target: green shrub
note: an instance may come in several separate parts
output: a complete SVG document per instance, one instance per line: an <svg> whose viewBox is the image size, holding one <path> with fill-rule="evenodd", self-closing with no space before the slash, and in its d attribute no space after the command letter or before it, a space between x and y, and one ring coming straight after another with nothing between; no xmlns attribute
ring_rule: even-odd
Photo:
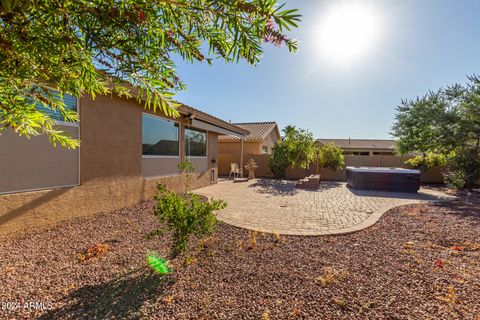
<svg viewBox="0 0 480 320"><path fill-rule="evenodd" d="M200 196L190 192L181 194L166 190L163 185L159 184L157 186L158 192L154 199L158 202L154 208L154 213L163 226L150 234L153 235L159 235L166 231L173 231L172 248L172 256L176 256L187 249L190 236L195 235L201 237L210 234L214 231L217 222L216 217L213 211L222 209L226 207L226 202L222 200L203 200Z"/></svg>
<svg viewBox="0 0 480 320"><path fill-rule="evenodd" d="M460 152L452 152L447 159L447 169L444 173L445 182L452 187L460 189L473 187L480 177L480 157L475 149L468 150L463 150Z"/></svg>
<svg viewBox="0 0 480 320"><path fill-rule="evenodd" d="M179 162L178 166L177 166L180 173L184 191L185 193L189 191L192 177L191 175L195 170L194 166L193 165L189 159L182 160L184 161Z"/></svg>
<svg viewBox="0 0 480 320"><path fill-rule="evenodd" d="M405 161L405 163L417 169L422 170L422 171L432 167L438 167L445 166L447 162L447 157L444 155L431 152L428 152L423 155L419 155L409 159Z"/></svg>
<svg viewBox="0 0 480 320"><path fill-rule="evenodd" d="M283 143L279 143L274 146L272 150L272 154L268 160L267 164L271 172L273 173L274 177L280 179L285 178L287 169L290 164L288 147Z"/></svg>
<svg viewBox="0 0 480 320"><path fill-rule="evenodd" d="M319 173L319 168L325 169L327 168L333 171L340 169L345 167L345 159L343 153L343 149L342 149L334 144L328 143L317 147L316 153L317 161L317 167L316 172Z"/></svg>

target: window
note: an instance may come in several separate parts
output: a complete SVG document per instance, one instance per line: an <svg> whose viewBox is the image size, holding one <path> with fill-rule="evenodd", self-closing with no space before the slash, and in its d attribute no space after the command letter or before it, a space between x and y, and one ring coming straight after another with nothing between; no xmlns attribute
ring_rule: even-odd
<svg viewBox="0 0 480 320"><path fill-rule="evenodd" d="M64 118L59 110L55 110L45 106L39 102L36 103L36 108L53 119L57 121L60 121L65 122ZM68 110L77 111L77 98L71 95L65 94L63 96L63 100L65 105L65 109ZM52 91L48 92L53 96L59 99L58 92L52 90Z"/></svg>
<svg viewBox="0 0 480 320"><path fill-rule="evenodd" d="M268 152L268 147L266 146L262 146L262 154L267 154Z"/></svg>
<svg viewBox="0 0 480 320"><path fill-rule="evenodd" d="M142 155L167 156L179 156L179 126L176 122L154 116L143 114L142 117Z"/></svg>
<svg viewBox="0 0 480 320"><path fill-rule="evenodd" d="M207 136L206 132L201 130L195 129L185 129L185 153L187 156L198 157L206 157L207 143Z"/></svg>

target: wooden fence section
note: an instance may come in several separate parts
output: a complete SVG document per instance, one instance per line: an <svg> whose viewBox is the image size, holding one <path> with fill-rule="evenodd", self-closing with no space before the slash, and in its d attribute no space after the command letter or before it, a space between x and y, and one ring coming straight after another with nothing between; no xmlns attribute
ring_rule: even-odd
<svg viewBox="0 0 480 320"><path fill-rule="evenodd" d="M388 167L395 167L410 168L405 163L408 157L381 155L366 156L352 155L347 155L345 159L346 166ZM243 163L246 164L249 159L254 159L258 167L255 172L256 177L273 177L267 165L268 159L271 155L262 155L244 154L244 158ZM218 165L219 175L224 176L228 176L230 171L230 163L240 163L239 155L230 154L218 154ZM443 179L441 172L441 168L432 168L422 173L421 181L425 183L442 183ZM308 170L287 168L287 179L300 179L310 174L315 173L315 164L312 164ZM322 180L335 180L344 181L346 178L346 169L336 171L326 170L320 171ZM248 172L244 169L245 177Z"/></svg>

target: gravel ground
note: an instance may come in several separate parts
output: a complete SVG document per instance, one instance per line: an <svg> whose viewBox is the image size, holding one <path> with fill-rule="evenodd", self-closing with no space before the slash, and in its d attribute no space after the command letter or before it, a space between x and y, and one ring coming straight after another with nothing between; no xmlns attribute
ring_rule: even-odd
<svg viewBox="0 0 480 320"><path fill-rule="evenodd" d="M0 242L0 300L2 304L0 318L81 319L105 318L208 319L311 319L480 319L480 199L472 194L455 203L439 205L409 205L389 211L376 225L362 232L340 236L302 237L256 234L220 223L217 234L204 241L194 240L189 252L171 262L175 271L172 277L161 278L144 267L147 250L153 250L164 256L168 255L169 236L148 239L144 236L158 225L152 213L152 202L145 202L129 208L87 219L78 219L48 230ZM24 306L32 301L39 304Z"/></svg>

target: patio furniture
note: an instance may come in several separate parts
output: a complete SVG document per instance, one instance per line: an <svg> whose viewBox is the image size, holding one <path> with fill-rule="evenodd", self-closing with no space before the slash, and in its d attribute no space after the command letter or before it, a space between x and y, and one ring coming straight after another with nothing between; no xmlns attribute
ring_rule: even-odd
<svg viewBox="0 0 480 320"><path fill-rule="evenodd" d="M229 180L233 174L233 179L241 177L243 178L243 171L239 166L237 163L230 163L231 169L230 168Z"/></svg>
<svg viewBox="0 0 480 320"><path fill-rule="evenodd" d="M253 159L250 159L245 166L249 173L248 177L249 181L251 179L255 179L255 175L254 174L255 168L257 168L258 167Z"/></svg>
<svg viewBox="0 0 480 320"><path fill-rule="evenodd" d="M375 190L387 191L406 192L416 193L419 189L420 185L420 171L418 170L405 169L401 168L386 168L364 167L347 167L346 172L347 183L352 189Z"/></svg>

